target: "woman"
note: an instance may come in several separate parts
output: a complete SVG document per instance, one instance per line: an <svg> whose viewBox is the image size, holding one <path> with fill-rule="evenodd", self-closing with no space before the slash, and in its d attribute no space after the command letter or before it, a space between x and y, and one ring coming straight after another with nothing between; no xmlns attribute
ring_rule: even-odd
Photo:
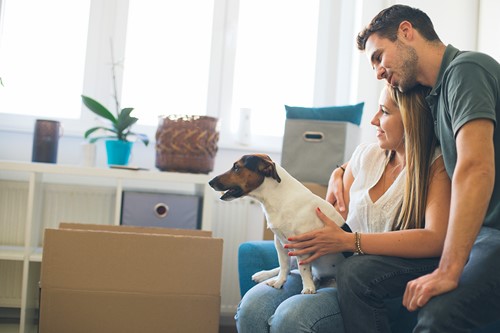
<svg viewBox="0 0 500 333"><path fill-rule="evenodd" d="M349 210L341 212L354 233L346 233L319 211L318 215L326 223L324 228L291 238L287 247L292 250L291 255L311 254L304 262L310 262L324 254L349 251L365 254L389 255L410 258L430 258L430 266L435 266L442 249L448 220L450 197L450 181L446 173L439 149L435 148L436 144L431 116L424 98L429 90L419 87L403 95L388 85L381 93L378 111L370 123L377 128L377 144L359 145L345 170L344 183L344 198ZM301 282L299 274L291 274L282 289L278 290L261 283L246 293L240 304L236 316L238 332L344 332L337 297L337 289L322 281L316 294L301 295Z"/></svg>

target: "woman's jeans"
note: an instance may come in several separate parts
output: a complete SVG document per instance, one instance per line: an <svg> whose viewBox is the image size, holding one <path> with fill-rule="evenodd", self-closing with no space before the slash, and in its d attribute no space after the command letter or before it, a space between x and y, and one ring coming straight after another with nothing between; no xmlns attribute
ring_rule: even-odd
<svg viewBox="0 0 500 333"><path fill-rule="evenodd" d="M475 327L483 326L500 318L500 230L483 227L479 233L461 277L458 288L448 293L434 297L419 311L417 325L413 332L468 332ZM438 259L412 259L367 255L365 256L354 256L339 264L337 277L339 302L346 331L360 333L390 332L390 324L384 300L402 296L405 290L407 282L432 271L438 266Z"/></svg>
<svg viewBox="0 0 500 333"><path fill-rule="evenodd" d="M238 333L252 333L275 332L287 333L302 332L328 332L343 333L344 330L337 299L337 288L327 287L318 289L317 294L301 295L302 283L300 275L294 271L288 278L282 289L275 289L263 283L256 285L246 293L240 303L235 317Z"/></svg>

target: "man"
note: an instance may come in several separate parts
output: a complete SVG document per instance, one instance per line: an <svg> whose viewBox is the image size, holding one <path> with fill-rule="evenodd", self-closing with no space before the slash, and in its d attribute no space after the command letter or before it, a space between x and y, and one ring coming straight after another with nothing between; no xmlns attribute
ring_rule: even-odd
<svg viewBox="0 0 500 333"><path fill-rule="evenodd" d="M500 319L500 200L500 176L494 176L500 173L500 129L495 128L500 112L500 65L492 57L476 52L462 52L450 45L446 46L440 41L428 16L420 10L402 5L395 5L380 12L357 37L358 48L365 53L379 80L385 79L388 83L404 92L419 84L433 88L427 99L433 114L436 134L440 142L447 172L452 180L452 201L447 235L439 265L432 273L426 274L427 267L422 267L422 277L408 276L400 264L401 258L370 256L357 256L345 261L339 271L344 272L338 281L339 299L346 332L389 332L390 328L383 300L404 292L403 305L410 311L419 310L418 323L413 332L467 332L471 329ZM338 168L332 176L332 182L338 181L342 169ZM337 195L339 205L343 205L342 197ZM417 259L411 265L418 265Z"/></svg>

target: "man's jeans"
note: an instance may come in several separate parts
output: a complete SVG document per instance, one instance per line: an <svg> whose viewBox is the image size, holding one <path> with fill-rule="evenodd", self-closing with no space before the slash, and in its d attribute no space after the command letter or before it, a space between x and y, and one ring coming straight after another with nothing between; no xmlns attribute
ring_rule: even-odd
<svg viewBox="0 0 500 333"><path fill-rule="evenodd" d="M459 287L451 292L433 298L419 312L417 325L413 332L469 332L472 328L482 326L500 318L500 230L483 227L477 238L459 283ZM392 257L367 255L350 257L339 266L337 279L339 302L346 332L391 332L385 300L402 296L409 281L433 271L439 263L438 258L424 259L408 259Z"/></svg>

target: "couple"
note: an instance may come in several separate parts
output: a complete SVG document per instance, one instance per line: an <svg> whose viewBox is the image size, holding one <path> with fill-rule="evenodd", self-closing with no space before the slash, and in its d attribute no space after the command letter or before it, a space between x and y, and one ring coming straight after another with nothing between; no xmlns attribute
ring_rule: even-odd
<svg viewBox="0 0 500 333"><path fill-rule="evenodd" d="M342 213L353 230L359 232L358 249L354 235L343 232L325 216L319 213L326 226L322 229L292 238L292 255L311 254L306 263L326 253L357 250L359 254L344 261L339 268L338 289L326 286L313 295L300 295L301 285L300 276L292 274L280 291L261 283L246 293L239 306L236 316L238 332L390 332L390 325L385 300L402 296L402 304L410 311L420 310L414 332L464 332L500 319L500 219L500 181L495 179L496 167L500 165L500 131L495 129L500 107L500 66L493 58L474 52L463 52L440 41L428 16L420 10L402 5L395 5L380 12L358 36L358 48L365 52L379 79L385 79L389 85L382 91L379 108L371 123L377 127L377 144L359 146L347 165L337 169L332 174L327 197ZM441 147L436 149L435 135Z"/></svg>

